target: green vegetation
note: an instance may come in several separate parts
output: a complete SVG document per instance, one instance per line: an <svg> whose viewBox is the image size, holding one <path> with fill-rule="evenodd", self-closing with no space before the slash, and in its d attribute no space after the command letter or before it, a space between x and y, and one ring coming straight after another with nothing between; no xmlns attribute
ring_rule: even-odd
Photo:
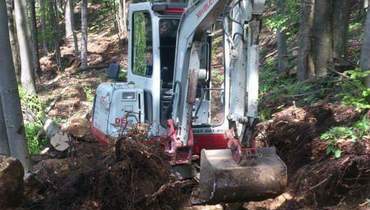
<svg viewBox="0 0 370 210"><path fill-rule="evenodd" d="M276 65L274 58L271 58L266 60L260 75L260 95L261 99L260 110L260 119L264 121L270 119L273 112L278 111L288 105L293 103L299 106L303 106L312 104L324 99L332 89L335 84L337 77L328 76L327 78L318 78L314 80L298 81L293 77L288 75L279 74L275 67Z"/></svg>
<svg viewBox="0 0 370 210"><path fill-rule="evenodd" d="M328 143L327 152L327 154L332 155L336 158L340 158L342 153L342 152L338 144L342 141L347 140L349 140L353 142L363 140L364 137L370 135L370 122L369 118L366 116L361 119L361 120L357 122L351 127L334 127L330 129L326 132L322 134L320 138L324 141Z"/></svg>
<svg viewBox="0 0 370 210"><path fill-rule="evenodd" d="M147 19L144 13L138 12L134 14L134 39L133 37L135 49L134 56L134 65L133 69L135 73L141 75L145 76L146 74L147 67L146 58L146 54L149 49L148 50L147 42L149 41L147 36L151 36L146 34L147 30Z"/></svg>
<svg viewBox="0 0 370 210"><path fill-rule="evenodd" d="M18 88L22 106L24 111L31 113L33 118L32 120L36 123L41 124L43 124L45 117L46 116L44 112L45 108L45 105L37 95L32 95L27 93L27 92L23 87L19 86Z"/></svg>
<svg viewBox="0 0 370 210"><path fill-rule="evenodd" d="M285 31L287 36L289 37L294 36L293 35L298 33L298 27L290 27L295 24L299 23L300 13L299 15L300 7L299 1L293 0L286 0L284 5L285 9L282 13L280 13L276 12L266 18L266 20L264 23L268 29L275 32L278 31ZM270 1L268 7L272 8L277 7L275 1Z"/></svg>
<svg viewBox="0 0 370 210"><path fill-rule="evenodd" d="M340 84L342 90L339 94L342 99L342 103L346 105L354 106L360 110L363 110L370 109L370 88L368 88L364 85L363 81L369 74L370 76L370 70L368 71L363 71L359 69L354 70L345 72L345 75L347 75L346 79Z"/></svg>
<svg viewBox="0 0 370 210"><path fill-rule="evenodd" d="M260 117L263 121L269 119L271 112L266 105L270 105L270 103L278 103L273 106L284 108L286 102L296 102L296 105L304 106L319 102L321 100L338 101L344 105L356 107L358 110L362 111L370 109L370 89L365 86L363 82L364 78L368 75L370 75L370 71L363 71L358 69L347 71L340 75L334 74L334 73L324 78L319 78L312 80L302 81L298 81L293 77L279 74L275 68L275 61L272 59L268 59L265 63L261 72L260 77L261 84L260 89L261 98L262 102L261 107Z"/></svg>
<svg viewBox="0 0 370 210"><path fill-rule="evenodd" d="M48 141L40 135L40 132L43 128L40 124L36 123L26 123L25 126L26 137L28 142L28 147L30 154L39 154L42 150L44 148L48 145Z"/></svg>
<svg viewBox="0 0 370 210"><path fill-rule="evenodd" d="M25 122L25 129L26 137L28 144L28 149L31 154L39 154L43 148L48 144L47 140L40 135L40 131L42 131L45 117L45 105L40 99L40 98L35 95L31 95L27 93L25 89L19 86L19 93L21 101L23 111L24 115L29 115L33 118Z"/></svg>
<svg viewBox="0 0 370 210"><path fill-rule="evenodd" d="M94 100L95 94L93 88L88 86L83 86L83 91L85 92L86 98L88 102L93 102Z"/></svg>

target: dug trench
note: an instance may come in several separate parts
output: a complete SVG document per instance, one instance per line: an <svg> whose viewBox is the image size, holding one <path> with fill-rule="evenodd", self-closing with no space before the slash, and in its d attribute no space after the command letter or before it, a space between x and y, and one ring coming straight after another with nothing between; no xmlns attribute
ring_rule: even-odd
<svg viewBox="0 0 370 210"><path fill-rule="evenodd" d="M145 139L145 132L139 129L133 130L126 136L113 145L103 146L91 141L75 140L68 152L52 158L42 158L34 167L32 175L27 176L24 186L24 199L19 199L20 209L45 210L91 210L176 209L277 209L281 210L296 209L366 209L370 206L366 202L370 194L370 143L368 139L354 143L343 142L340 146L343 151L341 157L336 159L326 153L327 144L319 139L320 133L335 125L348 125L357 120L364 113L358 113L354 109L332 104L326 104L302 108L290 107L274 114L273 119L258 125L256 136L258 146L275 146L280 156L287 164L289 176L289 184L285 193L278 197L260 202L251 202L239 205L206 207L190 207L189 201L190 193L197 184L191 180L179 181L171 173L167 158L159 144L148 145L143 143Z"/></svg>

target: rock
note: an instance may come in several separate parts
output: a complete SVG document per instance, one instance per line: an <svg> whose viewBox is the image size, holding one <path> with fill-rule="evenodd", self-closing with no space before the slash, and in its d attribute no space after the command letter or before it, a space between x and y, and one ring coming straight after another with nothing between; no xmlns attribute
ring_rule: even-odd
<svg viewBox="0 0 370 210"><path fill-rule="evenodd" d="M24 188L23 178L24 174L24 170L22 165L20 161L16 159L10 157L0 156L0 209L6 209L19 207L22 204Z"/></svg>

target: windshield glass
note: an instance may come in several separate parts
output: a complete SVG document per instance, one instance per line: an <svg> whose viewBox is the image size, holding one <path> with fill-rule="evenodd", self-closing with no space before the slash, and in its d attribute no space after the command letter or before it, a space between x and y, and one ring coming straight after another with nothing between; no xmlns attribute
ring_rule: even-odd
<svg viewBox="0 0 370 210"><path fill-rule="evenodd" d="M159 23L160 41L160 52L161 68L162 78L163 82L168 82L172 83L173 75L174 64L175 58L176 48L177 28L178 30L179 20L177 19L161 19Z"/></svg>

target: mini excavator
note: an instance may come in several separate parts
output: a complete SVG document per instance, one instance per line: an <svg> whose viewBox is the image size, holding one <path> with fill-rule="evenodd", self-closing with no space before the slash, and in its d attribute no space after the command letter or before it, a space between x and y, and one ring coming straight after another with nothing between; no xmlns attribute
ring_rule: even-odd
<svg viewBox="0 0 370 210"><path fill-rule="evenodd" d="M187 3L171 2L156 2L134 3L129 6L129 13L128 29L129 33L127 82L109 82L101 84L97 88L94 103L92 125L92 133L101 142L106 143L123 135L127 129L138 124L149 124L149 142L159 141L170 160L174 172L184 178L196 178L199 182L199 190L193 193L193 204L208 204L257 201L277 196L283 192L287 184L287 169L285 164L276 153L275 148L256 148L253 135L258 116L259 62L259 35L265 0L191 0ZM109 75L118 75L117 69L113 68Z"/></svg>

